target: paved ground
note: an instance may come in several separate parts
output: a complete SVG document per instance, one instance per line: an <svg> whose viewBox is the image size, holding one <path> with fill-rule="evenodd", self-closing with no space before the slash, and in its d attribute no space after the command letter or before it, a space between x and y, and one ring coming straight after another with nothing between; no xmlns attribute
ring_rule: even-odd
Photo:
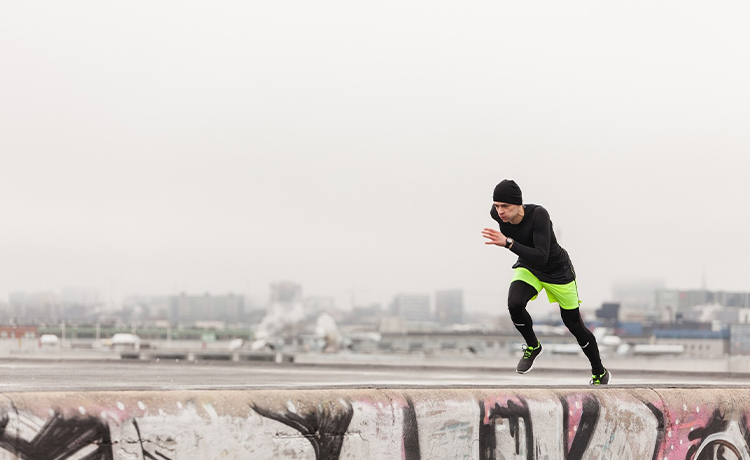
<svg viewBox="0 0 750 460"><path fill-rule="evenodd" d="M577 369L569 370L538 367L527 375L517 375L512 368L339 364L286 364L264 363L134 361L14 359L0 360L0 392L124 390L248 389L293 389L331 387L389 388L410 387L467 387L586 386L590 377L586 370ZM637 371L612 368L614 381L617 386L659 387L666 386L750 386L750 374Z"/></svg>

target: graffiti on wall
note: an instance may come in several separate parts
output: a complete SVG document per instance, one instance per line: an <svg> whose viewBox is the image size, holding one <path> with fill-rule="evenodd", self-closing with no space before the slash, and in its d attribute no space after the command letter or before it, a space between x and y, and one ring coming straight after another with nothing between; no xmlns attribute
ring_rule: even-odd
<svg viewBox="0 0 750 460"><path fill-rule="evenodd" d="M87 460L113 460L111 445L110 431L107 425L99 419L94 417L66 418L57 413L53 412L46 422L28 414L24 415L16 413L4 415L0 420L0 448L15 455L18 459L29 460L49 460L74 457Z"/></svg>
<svg viewBox="0 0 750 460"><path fill-rule="evenodd" d="M326 401L318 404L310 410L300 413L292 403L287 404L287 410L277 412L269 408L253 404L253 410L264 417L278 421L296 430L310 442L315 453L315 458L321 460L335 460L339 458L346 431L353 416L353 411L351 403L343 399Z"/></svg>
<svg viewBox="0 0 750 460"><path fill-rule="evenodd" d="M48 409L46 414L12 405L0 414L0 459L51 459L105 460L124 459L165 460L200 458L291 458L312 460L460 458L485 460L600 459L637 460L750 460L750 411L743 412L730 402L720 401L691 406L677 396L650 401L624 392L595 391L559 393L549 390L530 395L514 393L444 398L383 392L360 398L324 397L318 400L307 395L294 401L282 399L245 401L243 411L223 415L209 402L184 401L166 410L149 408L139 401L131 411L118 401L112 407Z"/></svg>

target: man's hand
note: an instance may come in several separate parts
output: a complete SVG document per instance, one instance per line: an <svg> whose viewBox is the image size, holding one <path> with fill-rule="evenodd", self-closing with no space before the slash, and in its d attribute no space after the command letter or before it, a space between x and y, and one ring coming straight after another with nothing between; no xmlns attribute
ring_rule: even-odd
<svg viewBox="0 0 750 460"><path fill-rule="evenodd" d="M482 231L482 235L488 240L484 243L489 245L492 244L502 247L505 247L506 243L506 236L499 231L494 229L488 228L484 228Z"/></svg>

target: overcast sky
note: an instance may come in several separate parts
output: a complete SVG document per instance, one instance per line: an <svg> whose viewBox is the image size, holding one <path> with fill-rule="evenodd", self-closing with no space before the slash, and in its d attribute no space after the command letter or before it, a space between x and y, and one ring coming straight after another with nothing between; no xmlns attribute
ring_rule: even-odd
<svg viewBox="0 0 750 460"><path fill-rule="evenodd" d="M463 288L468 310L503 313L514 255L501 248L485 246L479 231L494 224L489 215L493 187L505 177L518 181L526 202L544 205L575 265L584 309L612 298L613 283L654 278L673 288L701 288L750 292L750 216L750 35L748 2L645 1L623 2L373 1L123 2L97 1L4 2L0 17L0 300L13 291L92 287L114 295L243 292L265 302L271 281L289 280L301 283L305 295L334 296L339 307L348 308L352 288L358 303L389 302L396 292L433 294L436 289Z"/></svg>

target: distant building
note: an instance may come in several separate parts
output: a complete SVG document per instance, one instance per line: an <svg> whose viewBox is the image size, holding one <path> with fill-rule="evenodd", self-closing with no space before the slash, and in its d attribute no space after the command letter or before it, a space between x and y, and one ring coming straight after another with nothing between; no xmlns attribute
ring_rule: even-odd
<svg viewBox="0 0 750 460"><path fill-rule="evenodd" d="M464 320L463 290L441 290L436 292L435 297L435 308L437 321L442 325L463 324Z"/></svg>
<svg viewBox="0 0 750 460"><path fill-rule="evenodd" d="M55 293L46 291L40 292L13 292L9 294L8 311L8 315L14 318L19 322L27 322L34 318L44 320L49 320L56 321L64 317L63 312L63 306L59 295Z"/></svg>
<svg viewBox="0 0 750 460"><path fill-rule="evenodd" d="M614 301L620 304L620 319L627 321L642 321L657 320L661 319L662 314L660 310L655 309L655 295L658 290L663 289L665 284L663 280L649 279L644 280L620 281L613 286L612 292Z"/></svg>
<svg viewBox="0 0 750 460"><path fill-rule="evenodd" d="M430 299L429 295L411 294L398 294L394 299L391 305L390 311L392 315L401 317L408 321L430 321L432 317L430 310Z"/></svg>
<svg viewBox="0 0 750 460"><path fill-rule="evenodd" d="M179 295L171 297L171 318L173 322L219 321L231 323L243 321L244 317L244 297L232 294L220 296L213 296L208 293L201 295L188 295L183 293Z"/></svg>
<svg viewBox="0 0 750 460"><path fill-rule="evenodd" d="M696 314L695 307L713 306L720 308L730 308L745 309L750 308L750 293L740 292L708 291L704 289L690 290L666 289L660 282L645 282L620 284L613 289L614 299L621 303L620 319L626 321L655 321L675 322L687 318L693 318ZM737 313L728 313L720 318L724 321Z"/></svg>
<svg viewBox="0 0 750 460"><path fill-rule="evenodd" d="M96 289L76 288L64 288L61 293L61 300L63 304L73 305L96 306L104 303L102 292Z"/></svg>
<svg viewBox="0 0 750 460"><path fill-rule="evenodd" d="M283 282L272 283L271 286L270 303L289 304L289 305L302 301L302 286L299 284L287 281Z"/></svg>
<svg viewBox="0 0 750 460"><path fill-rule="evenodd" d="M714 301L725 307L736 307L745 309L750 308L750 292L728 292L718 291L714 293Z"/></svg>
<svg viewBox="0 0 750 460"><path fill-rule="evenodd" d="M66 288L61 291L62 314L67 319L81 319L89 317L95 314L104 304L104 298L102 292L96 289L78 288Z"/></svg>
<svg viewBox="0 0 750 460"><path fill-rule="evenodd" d="M155 318L170 318L170 310L173 298L169 296L137 295L132 295L127 297L123 301L123 308L135 312L140 311L140 316Z"/></svg>
<svg viewBox="0 0 750 460"><path fill-rule="evenodd" d="M733 355L750 355L750 324L736 324L729 326L729 352Z"/></svg>
<svg viewBox="0 0 750 460"><path fill-rule="evenodd" d="M675 290L661 289L656 292L656 308L660 310L671 308L677 313L685 311L695 306L710 305L714 304L724 307L750 308L750 293L746 292L733 292L698 290Z"/></svg>
<svg viewBox="0 0 750 460"><path fill-rule="evenodd" d="M682 345L684 349L683 355L696 358L714 358L721 357L728 353L730 348L730 330L716 330L691 328L689 329L658 329L653 331L653 344L660 345Z"/></svg>
<svg viewBox="0 0 750 460"><path fill-rule="evenodd" d="M596 310L596 317L606 326L611 327L615 327L619 321L620 303L609 302L607 303L603 303L600 309Z"/></svg>
<svg viewBox="0 0 750 460"><path fill-rule="evenodd" d="M394 316L389 317L383 317L380 323L379 328L380 333L388 333L403 334L408 331L404 317Z"/></svg>
<svg viewBox="0 0 750 460"><path fill-rule="evenodd" d="M383 312L380 304L376 303L367 306L357 306L353 308L351 312L348 312L343 321L343 324L362 326L367 326L373 330L377 330L383 318Z"/></svg>
<svg viewBox="0 0 750 460"><path fill-rule="evenodd" d="M30 338L34 338L38 337L38 331L36 326L0 326L0 339L9 339Z"/></svg>
<svg viewBox="0 0 750 460"><path fill-rule="evenodd" d="M714 313L714 318L720 321L722 325L741 324L746 324L750 323L750 308L730 307L726 307Z"/></svg>

